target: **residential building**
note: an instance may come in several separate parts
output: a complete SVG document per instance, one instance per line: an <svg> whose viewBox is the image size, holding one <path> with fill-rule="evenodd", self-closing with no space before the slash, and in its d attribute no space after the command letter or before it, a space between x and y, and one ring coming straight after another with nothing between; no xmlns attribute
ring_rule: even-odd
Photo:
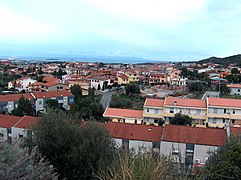
<svg viewBox="0 0 241 180"><path fill-rule="evenodd" d="M117 76L117 80L118 84L123 85L129 84L129 77L127 75L123 74L118 74Z"/></svg>
<svg viewBox="0 0 241 180"><path fill-rule="evenodd" d="M119 109L121 108L107 108L104 113L103 116L108 118L113 122L120 122L127 123L138 124L142 124L143 122L143 111L139 110Z"/></svg>
<svg viewBox="0 0 241 180"><path fill-rule="evenodd" d="M96 75L98 76L94 76L90 78L90 86L91 88L95 88L96 90L100 90L108 88L107 87L107 85L110 85L110 78L109 78L102 76Z"/></svg>
<svg viewBox="0 0 241 180"><path fill-rule="evenodd" d="M237 96L241 95L241 84L231 84L227 85L228 89L229 87L231 91L230 90L230 95L239 95Z"/></svg>
<svg viewBox="0 0 241 180"><path fill-rule="evenodd" d="M71 104L74 102L74 96L68 91L54 91L50 92L40 92L21 94L12 94L0 95L0 113L11 113L12 110L18 107L19 99L22 97L29 100L31 104L36 111L37 112L46 110L45 109L46 101L51 100L49 99L54 99L58 101L59 106L61 106L66 109L69 109Z"/></svg>

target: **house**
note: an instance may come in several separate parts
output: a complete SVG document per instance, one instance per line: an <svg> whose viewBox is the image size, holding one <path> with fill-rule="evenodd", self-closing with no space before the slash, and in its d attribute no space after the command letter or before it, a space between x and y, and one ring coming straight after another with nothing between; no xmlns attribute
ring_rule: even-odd
<svg viewBox="0 0 241 180"><path fill-rule="evenodd" d="M160 150L160 142L162 134L163 128L164 127L156 126L149 126L141 124L134 124L116 123L111 122L104 124L104 126L109 132L111 137L115 142L117 147L123 147L128 150L129 149L133 150L137 153L140 148L151 149L155 149L158 153Z"/></svg>
<svg viewBox="0 0 241 180"><path fill-rule="evenodd" d="M164 101L166 100L157 99L153 99L147 98L145 101L143 108L143 119L146 124L153 124L158 125L162 120L163 122L164 115L163 117L164 109Z"/></svg>
<svg viewBox="0 0 241 180"><path fill-rule="evenodd" d="M191 117L194 119L196 125L203 126L205 126L206 116L206 108L207 110L206 102L205 100L181 98L167 97L165 100L164 107L165 105L164 112L164 118L165 122L169 122L171 118L173 118L175 114L179 113L190 116Z"/></svg>
<svg viewBox="0 0 241 180"><path fill-rule="evenodd" d="M208 125L211 127L219 127L221 128L230 124L233 125L241 125L241 100L237 99L217 98L208 98L207 101L207 109L208 109L207 113L207 117Z"/></svg>
<svg viewBox="0 0 241 180"><path fill-rule="evenodd" d="M103 76L95 75L97 76L92 76L90 79L90 86L91 88L95 88L97 90L102 90L106 89L109 84L110 86L110 78L108 78Z"/></svg>
<svg viewBox="0 0 241 180"><path fill-rule="evenodd" d="M32 130L31 132L32 127L37 121L37 117L28 116L18 117L20 116L2 115L1 113L0 118L0 139L3 140L7 140L10 142L14 139L32 136Z"/></svg>
<svg viewBox="0 0 241 180"><path fill-rule="evenodd" d="M149 150L153 149L163 155L174 157L173 158L175 162L183 164L187 167L192 167L193 164L198 163L205 163L209 157L208 153L215 150L219 147L224 146L227 138L227 134L226 129L200 128L196 127L184 126L171 125L159 126L150 126L142 124L119 123L110 122L103 125L109 131L110 135L115 142L117 147L122 147L127 150L134 150L134 152L138 152L142 148ZM236 129L235 134L239 133Z"/></svg>
<svg viewBox="0 0 241 180"><path fill-rule="evenodd" d="M118 84L123 85L129 84L129 77L127 75L123 74L118 74L117 77Z"/></svg>
<svg viewBox="0 0 241 180"><path fill-rule="evenodd" d="M167 74L155 73L151 73L153 74L150 74L149 80L149 84L153 85L158 84L160 84L170 82L170 76Z"/></svg>
<svg viewBox="0 0 241 180"><path fill-rule="evenodd" d="M25 77L21 78L16 80L17 81L12 82L8 82L8 89L14 88L14 86L16 90L20 92L22 92L24 89L24 91L28 91L28 87L30 84L34 84L34 83L38 81L36 80L35 80L29 77Z"/></svg>
<svg viewBox="0 0 241 180"><path fill-rule="evenodd" d="M176 77L178 78L173 78L170 80L170 84L176 86L186 86L186 85L188 78Z"/></svg>
<svg viewBox="0 0 241 180"><path fill-rule="evenodd" d="M165 125L162 136L161 141L160 149L160 153L164 155L170 155L174 158L176 162L184 164L188 167L192 166L195 163L205 163L209 157L208 152L216 150L217 148L225 145L226 139L226 131L223 129L203 128L186 126L170 125Z"/></svg>
<svg viewBox="0 0 241 180"><path fill-rule="evenodd" d="M107 108L104 113L103 116L108 118L113 122L120 122L127 123L138 124L142 124L143 122L143 111L139 110L133 110L117 108Z"/></svg>
<svg viewBox="0 0 241 180"><path fill-rule="evenodd" d="M59 105L60 106L66 109L69 109L71 104L74 102L74 97L72 93L68 91L53 91L49 92L37 92L33 93L17 94L12 94L0 95L0 113L11 113L12 110L18 107L19 99L22 97L29 100L32 106L36 111L37 112L46 110L45 109L46 101L53 99L57 100Z"/></svg>
<svg viewBox="0 0 241 180"><path fill-rule="evenodd" d="M241 95L241 84L231 84L227 85L228 89L229 87L231 91L230 94L231 95L239 95L237 96Z"/></svg>

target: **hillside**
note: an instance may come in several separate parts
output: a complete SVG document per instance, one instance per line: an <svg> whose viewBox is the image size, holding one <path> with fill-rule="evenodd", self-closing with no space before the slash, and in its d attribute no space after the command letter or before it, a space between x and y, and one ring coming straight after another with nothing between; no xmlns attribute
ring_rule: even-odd
<svg viewBox="0 0 241 180"><path fill-rule="evenodd" d="M197 63L207 63L211 62L216 64L227 65L237 63L235 64L241 65L241 54L237 54L239 55L235 55L222 58L214 57L212 57L198 61Z"/></svg>

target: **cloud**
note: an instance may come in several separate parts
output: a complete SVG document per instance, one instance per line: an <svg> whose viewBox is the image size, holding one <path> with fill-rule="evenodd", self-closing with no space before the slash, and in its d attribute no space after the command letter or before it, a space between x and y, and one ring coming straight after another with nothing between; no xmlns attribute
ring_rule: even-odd
<svg viewBox="0 0 241 180"><path fill-rule="evenodd" d="M37 21L29 16L25 16L20 13L16 11L14 11L10 8L1 4L0 7L0 19L1 25L0 32L0 36L3 40L4 37L6 39L11 38L9 39L16 38L24 38L37 37L42 35L46 35L46 33L52 33L56 30L47 26L42 23ZM28 41L28 39L25 40Z"/></svg>

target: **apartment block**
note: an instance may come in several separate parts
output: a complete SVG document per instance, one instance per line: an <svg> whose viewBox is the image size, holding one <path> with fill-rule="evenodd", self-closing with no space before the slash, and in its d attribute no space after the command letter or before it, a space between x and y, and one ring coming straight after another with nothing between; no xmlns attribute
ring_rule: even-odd
<svg viewBox="0 0 241 180"><path fill-rule="evenodd" d="M29 93L23 94L12 94L0 95L0 113L11 113L12 110L18 107L19 99L22 97L29 100L32 106L36 111L36 113L40 111L44 111L46 106L45 106L47 101L52 99L57 101L59 106L64 107L62 108L68 109L70 108L70 104L74 103L74 97L72 93L68 91L64 90L62 91L42 92Z"/></svg>

